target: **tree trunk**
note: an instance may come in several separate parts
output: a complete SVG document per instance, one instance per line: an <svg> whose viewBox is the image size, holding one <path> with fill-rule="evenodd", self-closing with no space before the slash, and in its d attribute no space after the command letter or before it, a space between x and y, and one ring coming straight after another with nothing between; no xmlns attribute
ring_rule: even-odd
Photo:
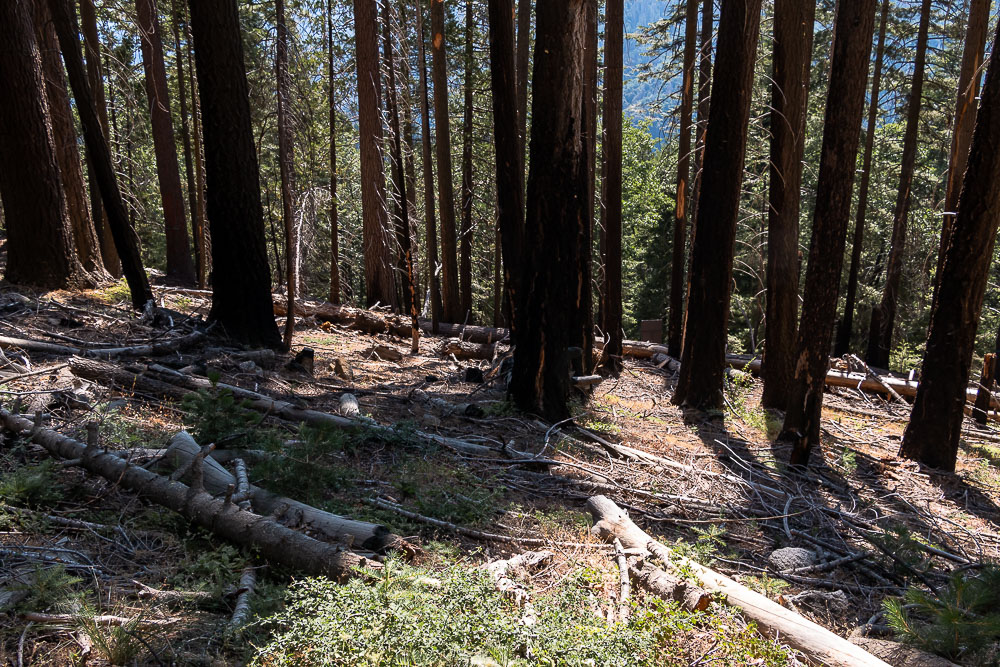
<svg viewBox="0 0 1000 667"><path fill-rule="evenodd" d="M381 96L376 3L365 0L354 0L354 9L359 116L362 192L362 206L366 300L368 307L378 303L395 307L396 301L387 220L385 178L381 153L383 142L383 126L381 116Z"/></svg>
<svg viewBox="0 0 1000 667"><path fill-rule="evenodd" d="M907 224L915 166L920 113L931 7L931 0L922 0L914 66L907 108L899 186L895 206L889 258L887 263L886 282L880 303L872 311L871 322L866 360L870 365L888 369L902 271L903 255L905 249Z"/></svg>
<svg viewBox="0 0 1000 667"><path fill-rule="evenodd" d="M697 104L697 122L693 190L691 198L691 212L689 216L691 230L689 234L692 238L697 219L697 209L700 192L701 174L704 157L705 139L709 119L712 62L712 39L714 24L714 0L703 0L701 22L699 58L699 78ZM688 280L688 291L690 291L690 274Z"/></svg>
<svg viewBox="0 0 1000 667"><path fill-rule="evenodd" d="M52 125L55 152L68 209L70 227L77 256L83 268L96 279L103 280L108 277L103 265L97 234L91 218L77 143L77 136L56 34L52 25L48 5L44 2L34 2L34 10L36 38L40 54L49 114Z"/></svg>
<svg viewBox="0 0 1000 667"><path fill-rule="evenodd" d="M199 278L199 287L206 288L210 282L212 263L211 244L208 230L206 226L207 219L205 195L206 189L206 178L203 155L203 143L202 118L197 74L193 59L193 50L189 47L187 55L189 77L191 82L192 100L192 126L196 189L196 199L197 211L195 215L197 222L195 228L195 242L200 249L203 264ZM185 24L185 32L188 45L192 43L192 39L189 24Z"/></svg>
<svg viewBox="0 0 1000 667"><path fill-rule="evenodd" d="M605 72L603 102L603 123L604 133L602 149L602 185L604 248L602 260L604 276L604 319L602 325L607 343L604 349L605 366L615 375L620 374L623 334L622 307L622 122L623 64L624 0L608 0L606 6L604 53Z"/></svg>
<svg viewBox="0 0 1000 667"><path fill-rule="evenodd" d="M856 308L856 299L866 220L875 132L878 113L887 20L890 0L883 0L881 10L875 62L871 86L871 92L866 130L862 171L858 192L858 203L852 245L852 253L845 302L844 314L839 327L834 352L836 356L842 356L848 352L853 331L853 318Z"/></svg>
<svg viewBox="0 0 1000 667"><path fill-rule="evenodd" d="M586 0L555 0L538 4L534 67L533 116L525 234L519 303L516 308L517 330L532 334L519 336L509 391L520 408L540 413L552 421L567 418L571 352L567 348L576 337L565 324L574 321L578 277L566 268L578 266L578 229L586 218L585 205L587 182L584 140L583 75L586 38Z"/></svg>
<svg viewBox="0 0 1000 667"><path fill-rule="evenodd" d="M774 20L774 42L770 128L772 138L770 148L765 331L765 361L763 367L763 391L761 403L764 408L784 409L788 403L794 370L794 347L798 310L799 260L798 253L800 189L811 61L815 3L798 0L776 0Z"/></svg>
<svg viewBox="0 0 1000 667"><path fill-rule="evenodd" d="M85 286L88 278L76 256L67 206L55 152L55 143L45 95L45 81L33 26L33 12L30 0L9 0L0 4L0 25L6 26L0 38L0 81L4 82L4 93L0 98L0 152L4 164L0 171L0 196L3 200L8 240L6 278L11 283L56 289Z"/></svg>
<svg viewBox="0 0 1000 667"><path fill-rule="evenodd" d="M525 248L524 238L523 159L518 132L517 99L517 72L515 68L514 47L513 0L489 0L490 69L493 112L495 157L496 165L499 242L502 248L503 283L506 287L507 299L511 304L519 303L521 271L519 261ZM517 324L517 311L509 322ZM512 338L516 337L516 329L512 329Z"/></svg>
<svg viewBox="0 0 1000 667"><path fill-rule="evenodd" d="M146 91L152 130L156 168L164 215L166 250L166 272L168 278L185 284L193 284L195 280L195 271L191 256L173 126L171 117L160 25L155 0L135 0Z"/></svg>
<svg viewBox="0 0 1000 667"><path fill-rule="evenodd" d="M443 308L438 271L437 230L435 211L435 197L429 113L429 102L424 32L423 31L423 10L418 1L416 10L418 37L418 51L420 71L421 123L425 218L425 238L428 273L428 287L430 294L432 318L435 333L443 312Z"/></svg>
<svg viewBox="0 0 1000 667"><path fill-rule="evenodd" d="M954 125L946 186L945 208L935 280L935 291L937 290L953 222L956 214L962 179L967 165L969 148L976 120L981 67L983 62L989 20L990 0L971 0L969 7L968 26L964 46L959 79Z"/></svg>
<svg viewBox="0 0 1000 667"><path fill-rule="evenodd" d="M917 460L931 467L954 472L960 436L966 387L1000 214L1000 154L996 149L1000 139L1000 49L994 48L990 58L958 207L943 265L939 288L933 303L920 384L900 450L901 456Z"/></svg>
<svg viewBox="0 0 1000 667"><path fill-rule="evenodd" d="M208 187L207 213L211 225L213 270L213 302L209 318L220 323L228 335L246 344L278 347L281 339L274 320L260 196L259 172L252 132L247 82L236 0L189 0L204 129L205 156Z"/></svg>
<svg viewBox="0 0 1000 667"><path fill-rule="evenodd" d="M326 12L327 26L327 52L328 80L329 125L330 145L329 149L330 163L330 209L331 259L329 301L335 304L339 304L341 291L340 282L339 259L339 226L337 188L336 112L335 87L335 70L333 50L333 0L327 0Z"/></svg>
<svg viewBox="0 0 1000 667"><path fill-rule="evenodd" d="M140 311L153 296L142 264L137 237L130 224L115 176L108 144L103 133L96 106L90 91L79 45L75 10L70 0L49 0L49 5L83 129L88 157L94 168L115 246L131 293L132 305Z"/></svg>
<svg viewBox="0 0 1000 667"><path fill-rule="evenodd" d="M96 12L93 0L80 0L81 21L86 51L87 76L96 105L104 136L110 138L110 129L106 105L101 56L101 48L96 20ZM93 164L87 159L91 210L91 217L98 236L103 265L113 278L121 278L122 274L121 264L101 198L101 193Z"/></svg>
<svg viewBox="0 0 1000 667"><path fill-rule="evenodd" d="M516 19L517 25L515 62L517 123L519 142L519 159L523 170L526 166L528 93L528 86L530 75L530 59L532 4L531 0L518 0L517 4ZM524 177L522 173L522 188L524 183Z"/></svg>
<svg viewBox="0 0 1000 667"><path fill-rule="evenodd" d="M687 225L690 170L691 132L695 62L697 50L697 25L699 4L698 0L687 0L683 60L683 69L680 110L680 135L678 145L678 167L675 203L667 346L671 356L680 357L683 328L683 306L685 242Z"/></svg>
<svg viewBox="0 0 1000 667"><path fill-rule="evenodd" d="M972 413L974 420L981 426L986 426L991 402L991 395L996 379L996 355L993 353L987 353L984 357L983 365L976 399Z"/></svg>
<svg viewBox="0 0 1000 667"><path fill-rule="evenodd" d="M285 15L284 0L275 0L277 43L276 56L277 104L277 120L279 159L285 251L286 287L289 305L283 336L284 349L291 349L293 340L295 316L294 309L294 302L299 284L298 236L294 221L294 156L293 133L289 118L289 103L290 79L288 69L288 32Z"/></svg>
<svg viewBox="0 0 1000 667"><path fill-rule="evenodd" d="M472 0L465 0L465 54L464 95L462 173L462 216L460 246L460 298L463 320L472 320L472 240L473 170L472 155L473 125L473 100L474 30Z"/></svg>
<svg viewBox="0 0 1000 667"><path fill-rule="evenodd" d="M721 406L734 244L749 116L753 72L760 21L760 0L723 4L719 22L718 49L713 97L707 134L697 226L692 245L692 261L689 280L691 286L687 305L680 375L673 399L675 403L699 409L713 409Z"/></svg>
<svg viewBox="0 0 1000 667"><path fill-rule="evenodd" d="M829 362L829 352L839 287L859 138L858 132L864 108L865 89L876 5L876 0L839 0L837 4L829 85L814 218L801 319L797 335L795 373L783 428L783 438L793 442L791 464L806 465L813 446L819 442L824 379Z"/></svg>
<svg viewBox="0 0 1000 667"><path fill-rule="evenodd" d="M443 318L451 322L461 321L458 281L454 194L452 180L452 170L446 48L445 43L445 19L444 0L431 0L433 82L434 86L434 107L436 150L438 179L442 269Z"/></svg>
<svg viewBox="0 0 1000 667"><path fill-rule="evenodd" d="M587 181L587 192L584 211L585 215L578 230L578 242L580 249L578 255L576 302L576 321L572 323L572 333L579 337L571 341L572 345L582 350L582 366L585 375L594 371L593 354L594 332L592 257L593 253L594 206L596 187L598 65L599 39L598 31L599 17L598 0L586 0L586 37L584 67L583 107L584 113L584 141Z"/></svg>

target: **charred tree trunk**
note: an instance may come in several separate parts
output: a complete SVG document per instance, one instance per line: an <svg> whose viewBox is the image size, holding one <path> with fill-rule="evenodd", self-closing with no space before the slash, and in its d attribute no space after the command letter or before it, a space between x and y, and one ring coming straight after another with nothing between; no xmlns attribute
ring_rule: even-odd
<svg viewBox="0 0 1000 667"><path fill-rule="evenodd" d="M473 138L473 100L474 30L472 0L465 0L465 39L464 106L462 138L463 142L462 163L462 215L460 245L460 299L463 321L472 319L472 228L473 182L472 142Z"/></svg>
<svg viewBox="0 0 1000 667"><path fill-rule="evenodd" d="M97 280L105 280L108 276L103 266L97 234L91 218L77 143L77 136L57 39L51 20L47 4L43 2L34 2L34 11L36 38L40 54L48 108L52 126L55 151L68 209L70 227L77 256L84 270Z"/></svg>
<svg viewBox="0 0 1000 667"><path fill-rule="evenodd" d="M794 347L798 310L799 261L798 254L800 189L811 61L815 3L798 0L776 0L774 19L774 42L770 131L772 136L770 149L765 334L762 407L784 409L788 403L794 370Z"/></svg>
<svg viewBox="0 0 1000 667"><path fill-rule="evenodd" d="M691 223L690 235L693 239L694 226L697 220L697 209L700 191L701 174L704 157L705 135L707 130L710 105L712 58L712 39L714 24L714 0L703 0L701 19L699 58L699 78L697 104L697 122L693 189L689 219ZM688 291L690 288L690 275L688 281Z"/></svg>
<svg viewBox="0 0 1000 667"><path fill-rule="evenodd" d="M337 115L335 95L335 71L333 49L333 0L327 0L326 12L327 28L327 49L329 121L330 145L329 149L330 169L330 208L331 258L329 299L331 303L339 304L341 291L340 282L339 259L339 229L337 183L337 176L336 119Z"/></svg>
<svg viewBox="0 0 1000 667"><path fill-rule="evenodd" d="M55 143L45 95L45 80L34 32L31 0L9 0L0 4L0 25L5 26L0 36L0 81L4 81L4 93L0 98L0 153L3 157L3 166L0 170L0 196L3 200L8 244L6 279L13 283L54 289L85 286L88 278L76 256L66 201L55 151Z"/></svg>
<svg viewBox="0 0 1000 667"><path fill-rule="evenodd" d="M294 303L299 284L298 236L294 220L294 157L293 134L288 110L289 104L290 79L288 69L288 29L286 23L284 0L275 0L277 43L276 47L277 119L279 162L282 202L282 212L285 246L286 287L289 305L284 328L283 341L285 349L291 349L293 340L295 316Z"/></svg>
<svg viewBox="0 0 1000 667"><path fill-rule="evenodd" d="M512 305L520 301L520 271L519 260L525 247L523 236L524 230L523 170L517 115L517 72L515 68L514 47L513 0L489 0L490 69L493 111L495 155L497 174L498 241L502 248L503 283L506 287L507 299ZM517 312L510 320L512 324L517 325ZM516 335L516 325L511 331L512 343ZM494 307L499 309L499 299Z"/></svg>
<svg viewBox="0 0 1000 667"><path fill-rule="evenodd" d="M191 256L173 126L171 115L160 25L155 0L135 0L145 80L145 87L151 123L158 182L160 189L164 217L166 250L166 277L190 285L195 282L195 271Z"/></svg>
<svg viewBox="0 0 1000 667"><path fill-rule="evenodd" d="M604 252L602 259L604 275L604 320L602 324L606 340L605 352L606 366L614 375L620 373L623 335L622 308L622 139L623 51L624 29L624 0L608 0L606 6L604 53L605 70L603 104L604 143L602 147L603 164L602 169Z"/></svg>
<svg viewBox="0 0 1000 667"><path fill-rule="evenodd" d="M86 51L86 60L87 76L97 109L104 137L111 138L104 87L100 43L96 19L94 0L80 0L81 21ZM122 276L121 264L103 205L100 188L97 182L96 171L89 159L87 159L91 210L91 218L98 236L103 263L106 270L116 279Z"/></svg>
<svg viewBox="0 0 1000 667"><path fill-rule="evenodd" d="M205 156L208 186L207 213L211 225L213 272L213 300L210 318L220 323L228 335L244 343L277 347L281 340L273 315L270 274L265 244L258 166L252 132L247 82L236 0L189 0L204 129Z"/></svg>
<svg viewBox="0 0 1000 667"><path fill-rule="evenodd" d="M972 0L969 6L968 25L961 64L952 141L946 185L945 208L935 280L935 291L937 290L953 222L957 208L961 184L967 165L969 148L976 120L981 67L983 62L989 20L990 0Z"/></svg>
<svg viewBox="0 0 1000 667"><path fill-rule="evenodd" d="M132 304L138 310L142 310L146 303L154 298L141 261L137 236L129 223L114 172L108 144L103 133L96 106L90 91L81 55L74 6L67 0L49 0L49 5L83 129L88 157L94 168L108 220L125 277L131 293Z"/></svg>
<svg viewBox="0 0 1000 667"><path fill-rule="evenodd" d="M577 276L565 268L578 266L578 229L586 217L585 204L587 181L584 139L583 76L586 35L586 0L554 0L537 5L537 34L534 67L533 116L525 234L524 259L520 273L520 299L516 309L518 331L532 334L519 336L509 391L520 408L537 412L554 421L568 417L567 401L570 387L570 344L575 337L565 324L573 321Z"/></svg>
<svg viewBox="0 0 1000 667"><path fill-rule="evenodd" d="M362 199L366 300L368 307L378 303L394 306L396 302L387 221L385 176L380 150L383 144L383 127L381 115L381 96L376 3L366 0L354 0L354 9L358 93L362 191Z"/></svg>
<svg viewBox="0 0 1000 667"><path fill-rule="evenodd" d="M858 203L852 245L852 252L846 293L844 314L839 326L834 354L841 357L848 352L853 331L853 319L856 308L856 299L866 220L875 134L881 88L881 79L884 56L886 29L889 6L889 0L883 0L880 20L875 62L871 86L871 92L865 139L863 163L858 193Z"/></svg>
<svg viewBox="0 0 1000 667"><path fill-rule="evenodd" d="M866 360L870 365L888 369L902 270L903 256L906 240L906 233L916 158L917 142L931 7L931 0L922 0L913 74L907 109L899 187L895 206L889 258L887 263L886 282L880 303L872 311L871 322Z"/></svg>
<svg viewBox="0 0 1000 667"><path fill-rule="evenodd" d="M851 204L851 196L859 137L858 129L863 114L866 82L873 29L876 0L838 0L835 22L829 86L812 234L801 320L797 335L795 373L783 428L783 438L792 442L791 464L806 465L813 446L819 442L824 379L829 362L829 353Z"/></svg>
<svg viewBox="0 0 1000 667"><path fill-rule="evenodd" d="M437 159L442 270L443 316L449 322L461 322L458 278L454 194L453 190L449 109L448 98L447 61L445 39L445 17L444 0L431 0L433 82L434 90L435 141Z"/></svg>
<svg viewBox="0 0 1000 667"><path fill-rule="evenodd" d="M687 305L680 375L673 399L675 403L699 409L713 409L722 406L722 389L730 298L729 289L732 276L733 252L749 116L752 80L760 22L761 0L749 0L745 2L723 3L720 18L714 91L707 134L697 226L694 233L689 281L691 286Z"/></svg>
<svg viewBox="0 0 1000 667"><path fill-rule="evenodd" d="M900 450L900 455L946 471L954 472L964 411L965 394L977 330L1000 216L1000 153L996 148L1000 140L1000 49L994 48L990 58L955 221L945 256L939 288L934 300L920 383Z"/></svg>
<svg viewBox="0 0 1000 667"><path fill-rule="evenodd" d="M680 357L683 331L683 308L685 241L688 216L688 198L691 190L689 182L690 174L691 130L694 86L699 0L687 0L680 112L680 136L678 144L678 169L675 202L667 345L670 356Z"/></svg>
<svg viewBox="0 0 1000 667"><path fill-rule="evenodd" d="M420 71L420 88L422 151L425 218L425 243L426 247L428 279L433 327L435 334L443 312L443 308L438 271L437 228L435 209L435 197L429 113L429 101L424 33L423 28L423 11L418 2L417 9L418 51Z"/></svg>

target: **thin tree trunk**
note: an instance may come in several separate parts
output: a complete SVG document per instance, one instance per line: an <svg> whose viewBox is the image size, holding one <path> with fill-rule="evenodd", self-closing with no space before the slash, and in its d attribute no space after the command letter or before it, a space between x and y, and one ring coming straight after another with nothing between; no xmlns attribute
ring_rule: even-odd
<svg viewBox="0 0 1000 667"><path fill-rule="evenodd" d="M462 137L463 142L462 163L462 215L460 245L460 292L461 312L463 321L472 320L472 240L473 168L472 158L473 120L473 69L474 45L473 40L474 30L472 0L465 0L465 40L464 107Z"/></svg>
<svg viewBox="0 0 1000 667"><path fill-rule="evenodd" d="M142 264L137 237L129 222L114 173L108 144L103 133L96 106L90 91L79 45L75 11L69 0L49 0L49 5L83 129L88 157L93 165L115 244L130 291L133 305L138 310L142 310L147 302L154 298Z"/></svg>
<svg viewBox="0 0 1000 667"><path fill-rule="evenodd" d="M692 261L689 280L691 286L687 305L680 375L673 399L675 403L699 409L713 409L722 406L722 389L730 298L729 287L732 276L733 252L749 116L753 72L760 22L761 0L749 0L745 2L723 3L720 17L718 58L713 86L714 92L707 135L697 225L692 245Z"/></svg>
<svg viewBox="0 0 1000 667"><path fill-rule="evenodd" d="M435 212L435 200L434 179L431 146L430 120L425 43L423 28L423 11L418 1L416 10L418 37L418 51L420 71L420 103L424 192L425 218L425 240L427 260L428 286L430 294L433 331L436 335L443 310L438 272L437 227Z"/></svg>
<svg viewBox="0 0 1000 667"><path fill-rule="evenodd" d="M376 3L366 0L354 0L354 12L356 45L362 190L362 199L366 300L368 307L377 303L396 306L396 295L392 270L387 220L385 176L380 150L383 145L383 126L381 116L381 96Z"/></svg>
<svg viewBox="0 0 1000 667"><path fill-rule="evenodd" d="M166 249L166 267L167 277L182 283L195 283L195 270L192 260L184 210L183 196L171 115L160 25L155 0L135 0L145 80L145 86L151 122L155 161L164 217Z"/></svg>
<svg viewBox="0 0 1000 667"><path fill-rule="evenodd" d="M603 257L604 277L604 301L605 365L614 375L620 373L622 365L623 322L622 317L622 132L624 0L607 0L606 11L604 51L605 75L604 79L603 110L604 143L602 147L602 182L605 244Z"/></svg>
<svg viewBox="0 0 1000 667"><path fill-rule="evenodd" d="M286 289L288 304L283 339L284 349L291 349L294 332L295 311L294 304L299 284L298 247L299 242L294 222L294 194L295 186L293 133L289 117L289 103L290 79L288 69L288 29L286 24L284 0L275 0L277 43L276 58L277 100L277 123L283 223L285 244Z"/></svg>
<svg viewBox="0 0 1000 667"><path fill-rule="evenodd" d="M278 347L282 343L274 318L271 285L264 234L258 165L253 139L248 91L238 11L236 0L189 0L189 4L203 120L207 186L207 213L211 226L213 270L213 299L210 319L217 321L228 335L246 344Z"/></svg>
<svg viewBox="0 0 1000 667"><path fill-rule="evenodd" d="M195 242L200 249L203 264L199 279L199 287L206 288L210 282L212 263L211 245L207 223L205 194L206 190L206 177L204 164L202 118L197 74L193 58L193 49L189 47L187 55L188 69L192 95L192 126L196 189L196 211ZM189 24L185 23L185 35L187 43L191 46L192 40Z"/></svg>
<svg viewBox="0 0 1000 667"><path fill-rule="evenodd" d="M502 258L503 278L507 301L511 304L519 303L521 274L520 259L526 250L524 241L523 158L518 132L517 99L517 73L514 56L515 41L512 11L514 0L489 0L490 67L497 183L498 236L498 256ZM512 342L516 341L518 320L516 310L508 321L513 325L511 333Z"/></svg>
<svg viewBox="0 0 1000 667"><path fill-rule="evenodd" d="M865 89L873 31L876 0L839 0L837 4L829 84L814 217L801 320L797 335L794 384L784 420L783 438L793 443L791 464L806 465L812 448L819 440L824 381L829 361L829 354L849 217L859 135L858 129L864 110Z"/></svg>
<svg viewBox="0 0 1000 667"><path fill-rule="evenodd" d="M582 349L582 366L585 375L591 373L594 367L593 353L594 343L593 272L593 232L595 224L594 210L596 190L596 176L598 95L599 5L597 0L587 0L586 5L586 38L584 68L585 155L587 180L587 194L585 204L585 218L581 224L578 237L580 247L577 274L578 284L576 295L577 323L573 325L573 332L579 332L579 338L573 345Z"/></svg>
<svg viewBox="0 0 1000 667"><path fill-rule="evenodd" d="M983 62L989 19L991 0L971 0L959 79L953 133L946 186L945 208L935 281L935 291L937 290L953 222L956 214L962 179L964 175L977 114L977 99L979 93L980 71Z"/></svg>
<svg viewBox="0 0 1000 667"><path fill-rule="evenodd" d="M412 79L410 63L409 28L407 10L407 0L398 0L399 19L398 26L399 54L398 63L402 79L400 87L401 122L403 126L402 140L405 165L406 194L410 226L409 231L412 245L413 277L414 290L417 297L418 311L421 303L419 250L416 232L418 216L417 207L417 189L413 134L414 124L413 120Z"/></svg>
<svg viewBox="0 0 1000 667"><path fill-rule="evenodd" d="M1000 215L1000 153L996 150L1000 139L1000 49L993 48L984 85L956 217L946 251L939 289L933 303L920 383L900 450L900 456L917 460L930 467L954 472L964 412L964 400L975 341Z"/></svg>
<svg viewBox="0 0 1000 667"><path fill-rule="evenodd" d="M450 322L459 322L461 317L459 297L454 196L452 180L452 169L448 91L444 0L431 0L432 41L432 57L434 92L435 142L437 158L442 269L443 317Z"/></svg>
<svg viewBox="0 0 1000 667"><path fill-rule="evenodd" d="M327 0L326 13L327 22L328 76L329 129L330 183L330 207L331 259L329 301L335 304L341 303L340 297L341 293L339 263L339 229L337 183L336 119L337 115L335 93L335 71L333 49L333 0Z"/></svg>
<svg viewBox="0 0 1000 667"><path fill-rule="evenodd" d="M97 234L91 219L91 213L87 199L71 106L56 34L52 25L46 2L34 2L34 10L36 38L40 54L49 114L52 125L55 151L68 209L70 226L78 259L83 267L94 279L103 280L109 278L103 266Z"/></svg>
<svg viewBox="0 0 1000 667"><path fill-rule="evenodd" d="M0 172L0 192L6 217L7 247L6 279L13 283L53 289L81 287L88 285L88 277L76 256L65 195L55 152L56 148L46 99L45 82L33 24L32 4L30 0L9 0L0 4L0 24L5 28L0 34L0 79L4 86L4 94L0 98L0 151L4 162Z"/></svg>
<svg viewBox="0 0 1000 667"><path fill-rule="evenodd" d="M575 297L579 277L565 268L578 266L579 227L586 216L587 177L584 140L583 75L586 38L586 0L565 0L540 3L537 7L537 36L534 62L533 119L525 233L524 262L521 272L520 300L516 308L519 332L532 332L518 337L510 386L511 395L522 409L535 411L554 421L567 418L571 353L568 348L575 337L566 325L574 321Z"/></svg>
<svg viewBox="0 0 1000 667"><path fill-rule="evenodd" d="M182 5L179 0L173 0L172 12L173 18L172 24L175 50L175 61L181 118L182 144L184 153L185 175L187 184L188 206L190 215L195 265L195 272L199 286L204 285L205 265L202 245L199 240L203 234L199 228L197 183L192 155L190 126L188 114L186 77L181 47L180 26L183 19Z"/></svg>
<svg viewBox="0 0 1000 667"><path fill-rule="evenodd" d="M815 3L798 0L775 0L774 42L770 131L772 136L770 149L765 334L762 407L784 409L788 403L794 370L794 347L798 310L799 260L798 253L800 189L805 138L805 126L811 65Z"/></svg>
<svg viewBox="0 0 1000 667"><path fill-rule="evenodd" d="M111 136L106 104L100 43L96 19L94 0L80 0L81 19L86 51L86 64L88 81L96 103L103 133L109 140ZM122 267L103 205L100 188L97 182L96 171L89 159L87 160L91 208L91 217L98 236L103 263L110 275L116 279L122 277Z"/></svg>
<svg viewBox="0 0 1000 667"><path fill-rule="evenodd" d="M888 368L902 272L903 254L905 250L907 222L911 201L912 187L915 168L920 111L924 78L931 5L931 0L922 0L913 74L907 109L900 177L895 208L889 258L887 263L886 282L880 303L872 311L871 322L866 360L870 365L881 368Z"/></svg>
<svg viewBox="0 0 1000 667"><path fill-rule="evenodd" d="M848 352L853 331L853 319L856 307L856 298L866 222L868 197L871 178L871 168L877 118L878 114L887 20L890 0L883 0L881 10L875 62L871 86L871 92L865 139L863 162L858 193L858 203L852 245L852 251L847 288L845 296L845 310L838 331L835 347L835 356L842 356Z"/></svg>
<svg viewBox="0 0 1000 667"><path fill-rule="evenodd" d="M680 111L680 135L678 145L678 168L675 201L667 347L670 356L680 357L683 330L683 305L685 244L689 197L691 189L689 185L690 173L691 131L696 56L698 47L696 43L697 37L699 0L687 0L683 60L683 69Z"/></svg>
<svg viewBox="0 0 1000 667"><path fill-rule="evenodd" d="M701 169L704 157L705 141L705 135L707 130L710 105L712 58L712 39L714 24L714 0L703 0L702 6L699 57L699 78L697 102L697 130L693 184L691 200L691 211L689 217L691 229L689 233L693 239L694 227L697 220L697 209L700 191L701 175Z"/></svg>

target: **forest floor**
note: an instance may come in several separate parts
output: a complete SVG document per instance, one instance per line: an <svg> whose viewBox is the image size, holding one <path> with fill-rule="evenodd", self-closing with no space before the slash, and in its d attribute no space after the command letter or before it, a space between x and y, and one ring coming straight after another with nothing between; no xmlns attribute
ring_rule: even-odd
<svg viewBox="0 0 1000 667"><path fill-rule="evenodd" d="M521 581L534 597L568 589L558 604L578 604L597 626L613 625L619 612L620 579L613 552L592 535L584 501L593 494L607 494L658 540L844 636L888 636L882 602L912 586L942 588L952 571L1000 559L1000 431L965 425L956 474L940 474L896 457L908 407L842 388L824 396L823 444L805 475L785 468L788 452L772 441L781 418L759 408L759 381L739 372L730 377L724 413L687 415L669 402L675 376L645 360L626 359L621 377L605 379L573 404L574 423L552 425L518 412L504 398L501 345L495 359L465 362L437 353L442 339L423 337L419 354L409 354L409 342L305 318L297 324L293 350L315 350L313 373L287 366L290 357L255 364L217 340L155 358L157 362L314 409L337 414L345 391L357 396L363 415L394 428L395 437L302 432L287 421L250 412L218 392L204 392L185 402L111 388L74 376L64 355L2 346L0 361L0 405L27 415L45 412L45 426L85 441L85 423L99 421L101 445L111 449L162 448L176 431L187 427L199 442L229 437L229 448L272 452L251 469L252 483L336 513L381 524L423 546L416 563L396 566L401 578L437 575L449 586L472 586L453 573L525 551L547 548L556 557ZM0 664L148 664L295 664L312 639L290 614L309 610L290 583L302 577L279 567L261 570L252 605L252 623L241 633L226 632L243 569L255 557L175 515L69 463L52 461L42 448L5 431L0 457ZM117 287L94 292L40 294L0 287L0 335L88 349L162 341L191 330L181 318L157 329L128 310L127 292ZM799 658L776 642L757 640L740 616L716 605L710 613L656 628L654 639L633 621L627 634L613 638L638 652L620 664L792 664ZM416 429L556 461L558 465L472 455L421 442ZM164 306L195 318L207 316L209 304L203 296L158 289ZM798 574L781 571L771 552L788 546L807 548L818 567ZM359 618L368 598L355 587L347 600ZM92 620L97 613L133 620L117 627ZM596 648L593 658L536 664L605 664ZM656 609L639 595L632 618ZM163 590L197 593L181 600L156 593ZM623 459L617 443L646 454ZM59 623L29 613L65 613ZM493 653L472 664L504 664ZM571 614L567 627L577 631L583 621ZM448 405L475 405L459 414ZM143 359L116 360L133 367Z"/></svg>

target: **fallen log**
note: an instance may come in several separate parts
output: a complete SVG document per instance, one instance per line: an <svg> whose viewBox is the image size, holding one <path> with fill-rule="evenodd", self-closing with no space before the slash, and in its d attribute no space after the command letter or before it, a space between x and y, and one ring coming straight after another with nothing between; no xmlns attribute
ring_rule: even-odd
<svg viewBox="0 0 1000 667"><path fill-rule="evenodd" d="M459 360L467 360L471 359L480 360L494 360L497 350L497 343L476 343L468 342L455 338L444 341L437 349L437 355L444 357L453 356Z"/></svg>
<svg viewBox="0 0 1000 667"><path fill-rule="evenodd" d="M130 464L110 451L92 447L50 430L34 427L31 422L0 408L0 419L4 428L15 433L23 433L54 456L64 459L79 459L82 467L149 501L177 512L196 525L203 527L232 542L253 549L264 558L311 575L324 575L341 581L357 575L356 568L363 566L378 567L377 563L342 548L315 539L286 527L271 519L242 509L232 503L216 498L197 485L191 487L158 474Z"/></svg>
<svg viewBox="0 0 1000 667"><path fill-rule="evenodd" d="M728 603L739 608L748 619L753 620L761 631L804 653L809 659L831 667L889 667L886 663L826 629L762 595L747 588L728 577L703 566L670 550L652 538L634 523L614 502L603 496L593 496L587 502L587 508L595 522L593 531L609 542L618 538L626 549L646 550L660 559L667 567L680 568L694 574L706 589L724 594Z"/></svg>
<svg viewBox="0 0 1000 667"><path fill-rule="evenodd" d="M192 333L155 343L122 347L88 348L72 347L43 341L0 336L0 348L17 348L31 351L63 356L81 355L95 358L108 359L121 356L154 356L167 354L192 345L205 337L205 331L194 331Z"/></svg>

